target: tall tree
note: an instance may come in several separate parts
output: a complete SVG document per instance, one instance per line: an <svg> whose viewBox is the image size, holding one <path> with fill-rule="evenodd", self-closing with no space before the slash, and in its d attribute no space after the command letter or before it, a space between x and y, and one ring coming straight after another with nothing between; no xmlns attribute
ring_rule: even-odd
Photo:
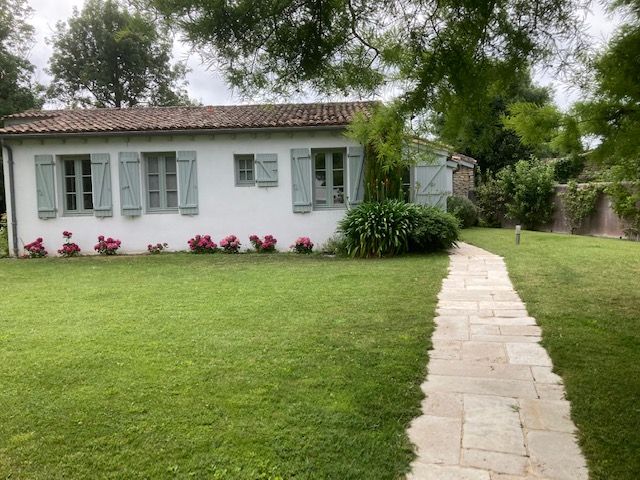
<svg viewBox="0 0 640 480"><path fill-rule="evenodd" d="M69 22L59 22L52 40L54 52L50 60L50 69L53 79L49 92L50 96L70 105L105 107L130 107L142 104L160 106L190 104L185 88L186 67L184 63L171 64L171 38L166 30L158 26L151 17L139 12L131 12L116 0L88 0L81 11L75 8Z"/></svg>
<svg viewBox="0 0 640 480"><path fill-rule="evenodd" d="M231 85L248 94L265 91L286 94L310 88L321 93L371 95L389 87L395 87L406 110L412 113L428 110L440 111L456 99L472 104L485 97L490 86L499 79L508 79L534 61L548 58L555 46L573 44L579 30L579 12L586 0L402 0L255 0L216 1L194 0L146 0L168 18L171 24L178 25L194 45L211 54L211 60L223 71Z"/></svg>
<svg viewBox="0 0 640 480"><path fill-rule="evenodd" d="M39 106L43 104L42 89L33 79L34 67L28 59L27 55L33 41L33 27L26 21L33 10L28 5L26 0L0 0L0 117ZM0 214L6 210L1 159L2 153L0 151Z"/></svg>
<svg viewBox="0 0 640 480"><path fill-rule="evenodd" d="M533 85L529 69L524 69L514 76L513 81L504 82L500 79L490 86L486 96L480 104L472 105L455 98L433 119L436 134L445 142L453 146L457 151L476 158L483 172L496 172L508 165L514 164L520 160L525 160L534 155L544 156L550 153L548 148L539 145L533 146L524 144L516 133L504 125L503 118L508 112L509 105L516 102L526 102L538 106L546 105L552 100L548 89Z"/></svg>

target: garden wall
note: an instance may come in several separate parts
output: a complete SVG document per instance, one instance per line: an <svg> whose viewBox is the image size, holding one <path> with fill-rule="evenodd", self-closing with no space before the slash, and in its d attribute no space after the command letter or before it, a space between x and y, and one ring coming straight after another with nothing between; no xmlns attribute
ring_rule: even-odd
<svg viewBox="0 0 640 480"><path fill-rule="evenodd" d="M585 220L581 228L575 232L576 234L602 236L607 237L624 237L624 222L616 215L611 206L611 200L606 194L601 193L598 198L595 213ZM553 221L541 228L547 231L571 233L567 225L564 212L564 202L560 194L566 190L566 185L557 185L555 189Z"/></svg>

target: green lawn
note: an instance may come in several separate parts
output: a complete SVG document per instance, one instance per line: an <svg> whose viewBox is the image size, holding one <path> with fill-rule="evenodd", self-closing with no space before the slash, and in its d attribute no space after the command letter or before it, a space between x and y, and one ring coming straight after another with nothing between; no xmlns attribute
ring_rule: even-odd
<svg viewBox="0 0 640 480"><path fill-rule="evenodd" d="M581 433L580 438L593 479L622 480L636 480L640 474L640 244L619 240L529 232L523 232L522 245L515 247L513 230L474 229L464 231L463 240L505 257L511 278L532 315L536 317L543 330L543 342L549 351L557 370L564 379L573 408L573 417Z"/></svg>
<svg viewBox="0 0 640 480"><path fill-rule="evenodd" d="M324 479L393 479L406 471L413 454L404 429L419 410L436 295L446 271L447 256L438 255L364 261L285 255L198 256L172 254L155 256L0 261L0 478L23 479L117 478Z"/></svg>

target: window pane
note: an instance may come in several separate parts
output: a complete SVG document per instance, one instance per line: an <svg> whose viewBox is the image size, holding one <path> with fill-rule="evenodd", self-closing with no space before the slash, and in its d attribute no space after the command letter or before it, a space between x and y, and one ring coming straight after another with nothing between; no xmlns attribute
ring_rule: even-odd
<svg viewBox="0 0 640 480"><path fill-rule="evenodd" d="M334 188L333 191L333 204L336 205L340 204L344 204L344 188L340 187L338 188Z"/></svg>
<svg viewBox="0 0 640 480"><path fill-rule="evenodd" d="M327 203L326 173L325 171L315 171L315 200L317 204L323 205Z"/></svg>
<svg viewBox="0 0 640 480"><path fill-rule="evenodd" d="M315 169L325 169L325 154L323 153L316 153L314 157L315 157Z"/></svg>
<svg viewBox="0 0 640 480"><path fill-rule="evenodd" d="M170 157L166 158L166 172L171 173L175 173L176 171L176 159L173 157Z"/></svg>
<svg viewBox="0 0 640 480"><path fill-rule="evenodd" d="M91 175L91 161L89 160L83 160L81 161L82 165L82 175Z"/></svg>
<svg viewBox="0 0 640 480"><path fill-rule="evenodd" d="M343 170L334 170L333 173L333 186L336 187L342 186L344 185L343 178Z"/></svg>
<svg viewBox="0 0 640 480"><path fill-rule="evenodd" d="M248 181L253 181L254 179L254 173L252 169L248 169L246 172L246 177Z"/></svg>
<svg viewBox="0 0 640 480"><path fill-rule="evenodd" d="M83 207L85 210L89 210L93 209L92 196L90 193L88 194L84 194L83 197Z"/></svg>
<svg viewBox="0 0 640 480"><path fill-rule="evenodd" d="M70 211L75 210L77 209L76 200L76 195L74 194L67 194L66 197L66 209Z"/></svg>
<svg viewBox="0 0 640 480"><path fill-rule="evenodd" d="M92 192L92 181L91 176L83 176L82 179L82 184L83 192L88 193Z"/></svg>
<svg viewBox="0 0 640 480"><path fill-rule="evenodd" d="M174 192L167 192L167 207L170 208L176 208L178 205L177 192L173 191Z"/></svg>
<svg viewBox="0 0 640 480"><path fill-rule="evenodd" d="M74 175L75 173L75 162L72 160L65 160L64 164L65 166L65 174L68 175Z"/></svg>
<svg viewBox="0 0 640 480"><path fill-rule="evenodd" d="M238 174L238 179L241 183L242 182L247 180L247 171L245 170L240 170Z"/></svg>
<svg viewBox="0 0 640 480"><path fill-rule="evenodd" d="M343 167L343 154L340 152L334 152L332 156L333 160L333 169L342 169Z"/></svg>
<svg viewBox="0 0 640 480"><path fill-rule="evenodd" d="M152 208L160 208L160 193L158 192L150 192L149 195L149 207Z"/></svg>
<svg viewBox="0 0 640 480"><path fill-rule="evenodd" d="M167 190L177 190L177 179L176 174L167 174L166 179L166 186Z"/></svg>
<svg viewBox="0 0 640 480"><path fill-rule="evenodd" d="M149 186L149 190L158 191L160 187L159 179L159 175L155 174L148 176Z"/></svg>
<svg viewBox="0 0 640 480"><path fill-rule="evenodd" d="M71 193L75 193L76 189L75 177L67 177L66 176L65 181L66 192Z"/></svg>
<svg viewBox="0 0 640 480"><path fill-rule="evenodd" d="M158 173L158 161L156 157L149 157L147 161L148 167L148 173Z"/></svg>

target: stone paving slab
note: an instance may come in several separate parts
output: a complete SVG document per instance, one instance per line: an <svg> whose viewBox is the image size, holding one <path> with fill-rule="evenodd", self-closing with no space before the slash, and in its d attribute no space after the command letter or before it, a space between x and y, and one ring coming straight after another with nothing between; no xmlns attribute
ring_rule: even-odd
<svg viewBox="0 0 640 480"><path fill-rule="evenodd" d="M452 252L449 276L445 279L440 293L428 375L421 387L426 396L422 403L423 415L414 419L407 432L415 446L417 456L406 479L415 480L588 480L587 466L575 438L576 428L570 417L570 404L566 400L561 378L553 372L552 360L540 343L542 332L511 284L502 258L473 246L462 244Z"/></svg>

